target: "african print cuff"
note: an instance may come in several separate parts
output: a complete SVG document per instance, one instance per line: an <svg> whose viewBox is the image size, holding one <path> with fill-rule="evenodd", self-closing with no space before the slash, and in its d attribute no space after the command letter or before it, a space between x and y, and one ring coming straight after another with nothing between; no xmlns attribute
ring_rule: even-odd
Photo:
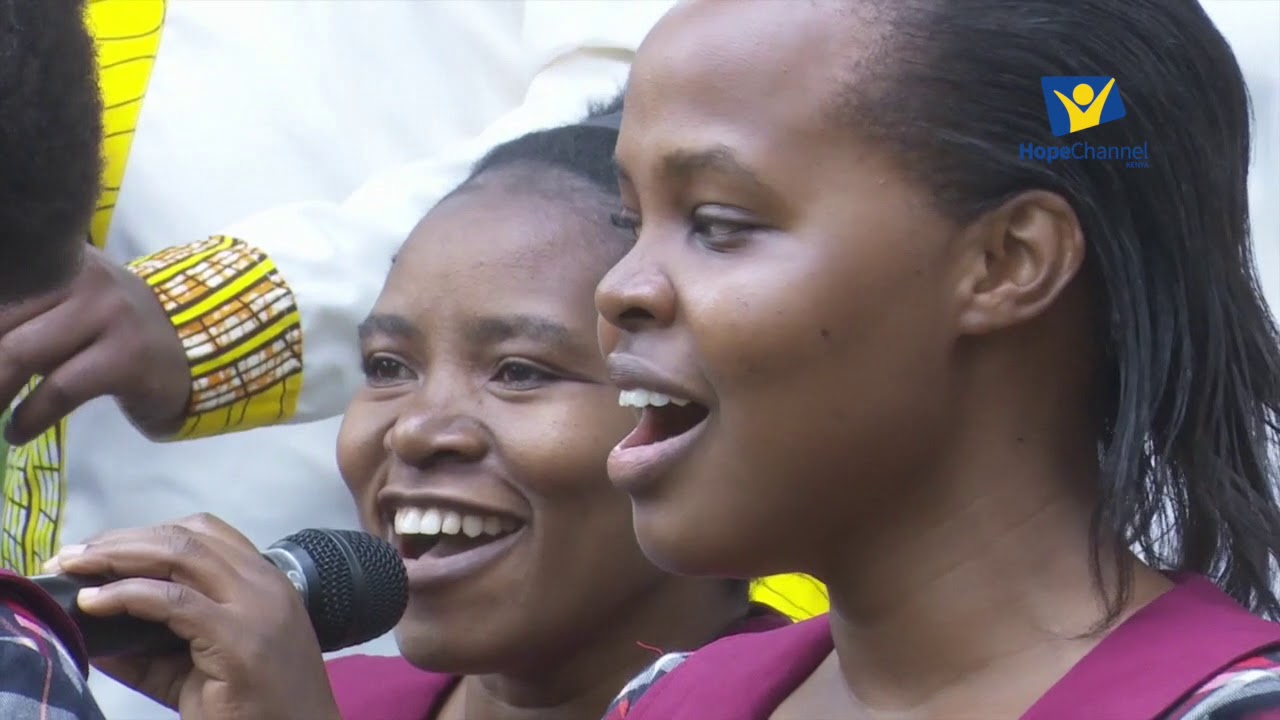
<svg viewBox="0 0 1280 720"><path fill-rule="evenodd" d="M300 315L292 292L267 254L233 237L215 236L203 241L167 249L130 263L129 268L153 288L182 340L190 364L192 383L186 420L175 439L189 439L239 431L280 422L295 414L302 385L302 337Z"/></svg>

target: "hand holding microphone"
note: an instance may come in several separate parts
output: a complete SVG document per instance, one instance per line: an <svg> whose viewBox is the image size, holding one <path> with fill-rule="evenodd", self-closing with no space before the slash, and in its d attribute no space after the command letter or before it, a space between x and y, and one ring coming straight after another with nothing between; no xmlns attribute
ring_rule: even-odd
<svg viewBox="0 0 1280 720"><path fill-rule="evenodd" d="M80 586L79 619L99 669L163 704L180 711L184 720L243 717L270 718L338 718L320 650L343 647L375 637L396 623L405 605L403 567L388 545L364 534L303 531L261 554L244 536L218 519L201 514L163 527L111 531L83 546L66 548L45 571L68 575L37 580L62 601ZM167 626L167 633L139 621ZM99 584L91 578L122 578ZM119 622L122 614L136 619Z"/></svg>

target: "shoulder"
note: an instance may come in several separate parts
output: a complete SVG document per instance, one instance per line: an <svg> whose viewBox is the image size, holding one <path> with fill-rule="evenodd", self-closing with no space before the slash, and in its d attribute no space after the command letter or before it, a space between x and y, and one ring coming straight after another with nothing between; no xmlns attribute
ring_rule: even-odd
<svg viewBox="0 0 1280 720"><path fill-rule="evenodd" d="M41 718L45 720L100 720L103 716L93 699L77 664L52 634L14 606L0 599L0 716L8 720L17 720Z"/></svg>
<svg viewBox="0 0 1280 720"><path fill-rule="evenodd" d="M1210 720L1218 718L1232 718L1236 720L1273 720L1280 717L1280 646L1236 662L1199 687L1171 713L1164 720Z"/></svg>

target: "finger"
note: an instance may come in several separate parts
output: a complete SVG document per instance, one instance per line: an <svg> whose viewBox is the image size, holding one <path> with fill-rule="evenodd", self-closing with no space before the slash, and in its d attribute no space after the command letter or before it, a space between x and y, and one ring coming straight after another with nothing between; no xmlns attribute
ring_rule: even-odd
<svg viewBox="0 0 1280 720"><path fill-rule="evenodd" d="M0 305L0 336L6 335L14 329L35 317L64 302L71 293L70 287L62 287L18 303Z"/></svg>
<svg viewBox="0 0 1280 720"><path fill-rule="evenodd" d="M187 585L153 578L133 577L108 583L98 588L82 589L76 598L79 609L86 614L98 617L126 615L148 622L166 625L176 635L189 643L199 640L216 644L234 624L228 622L231 618L217 602Z"/></svg>
<svg viewBox="0 0 1280 720"><path fill-rule="evenodd" d="M58 562L62 571L70 574L124 578L152 578L172 581L191 588L218 602L228 602L245 580L236 567L238 558L227 550L221 542L178 526L169 525L139 530L126 531L115 537L95 541L83 546L69 546L59 553Z"/></svg>
<svg viewBox="0 0 1280 720"><path fill-rule="evenodd" d="M89 543L112 543L139 537L148 537L155 527L149 526L142 527L120 528L103 531L81 543L67 544L60 546L55 555L44 562L41 568L41 573L50 574L65 572L62 566L62 560L83 555Z"/></svg>
<svg viewBox="0 0 1280 720"><path fill-rule="evenodd" d="M5 434L11 444L20 445L29 442L86 402L108 393L120 368L132 361L121 357L105 342L98 342L78 351L42 378L39 384L14 408Z"/></svg>
<svg viewBox="0 0 1280 720"><path fill-rule="evenodd" d="M258 555L260 554L253 542L239 531L218 517L209 513L199 513L175 521L173 524L187 528L197 533L215 538L223 543L229 548L233 548L246 554Z"/></svg>
<svg viewBox="0 0 1280 720"><path fill-rule="evenodd" d="M8 407L14 398L34 375L47 373L60 366L77 353L90 345L98 336L96 325L76 303L69 302L57 306L0 335L0 406Z"/></svg>
<svg viewBox="0 0 1280 720"><path fill-rule="evenodd" d="M247 597L256 597L263 600L280 595L295 597L297 591L284 573L261 553L254 544L238 531L215 516L203 513L176 522L181 526L201 534L210 548L218 552L234 567L240 578L241 586Z"/></svg>
<svg viewBox="0 0 1280 720"><path fill-rule="evenodd" d="M66 545L59 549L59 555L80 554L84 548L91 544L104 544L142 538L149 539L169 531L180 531L179 527L188 530L196 530L193 526L185 523L188 518L183 518L150 525L109 529L101 532L76 545Z"/></svg>
<svg viewBox="0 0 1280 720"><path fill-rule="evenodd" d="M106 545L138 539L148 543L165 527L184 528L209 541L221 541L216 544L230 560L242 552L260 555L253 543L237 530L216 516L208 513L200 513L157 525L108 529L80 543L63 545L54 556L42 565L42 573L63 572L61 560L83 554L87 545Z"/></svg>

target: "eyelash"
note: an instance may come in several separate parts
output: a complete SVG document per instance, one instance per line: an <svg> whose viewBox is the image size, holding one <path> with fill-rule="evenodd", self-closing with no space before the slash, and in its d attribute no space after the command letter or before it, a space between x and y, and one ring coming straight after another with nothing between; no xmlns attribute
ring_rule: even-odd
<svg viewBox="0 0 1280 720"><path fill-rule="evenodd" d="M613 226L626 232L634 239L638 236L641 226L639 216L635 213L625 209L621 209L610 214L610 222Z"/></svg>
<svg viewBox="0 0 1280 720"><path fill-rule="evenodd" d="M730 250L740 246L746 239L746 234L758 227L753 225L719 218L709 218L701 215L696 209L691 218L691 229L693 234L704 246L713 251L721 252Z"/></svg>
<svg viewBox="0 0 1280 720"><path fill-rule="evenodd" d="M411 379L412 373L404 363L387 355L376 354L366 357L362 362L362 368L367 384L379 387L390 385L396 382ZM379 375L379 366L385 369L390 364L394 371L403 371L400 377L383 377Z"/></svg>
<svg viewBox="0 0 1280 720"><path fill-rule="evenodd" d="M699 214L699 209L694 210L690 218L690 228L692 235L700 241L708 249L719 252L730 250L742 243L744 234L757 229L758 226L747 223L735 222L717 218L708 218ZM629 210L623 209L610 214L610 221L613 226L628 232L633 238L637 238L642 225L638 214Z"/></svg>
<svg viewBox="0 0 1280 720"><path fill-rule="evenodd" d="M504 384L510 389L521 391L536 389L561 379L553 373L539 366L527 361L519 360L506 360L501 363L493 375L493 380ZM514 368L518 368L532 373L536 378L520 381L504 380L503 375Z"/></svg>
<svg viewBox="0 0 1280 720"><path fill-rule="evenodd" d="M491 379L505 385L510 389L522 391L544 386L559 379L556 375L535 364L520 360L508 360L501 363ZM413 379L413 373L403 362L387 355L373 355L363 359L362 368L367 384L376 387L386 387L402 381ZM532 378L511 380L510 373L513 369L523 370L532 374Z"/></svg>

